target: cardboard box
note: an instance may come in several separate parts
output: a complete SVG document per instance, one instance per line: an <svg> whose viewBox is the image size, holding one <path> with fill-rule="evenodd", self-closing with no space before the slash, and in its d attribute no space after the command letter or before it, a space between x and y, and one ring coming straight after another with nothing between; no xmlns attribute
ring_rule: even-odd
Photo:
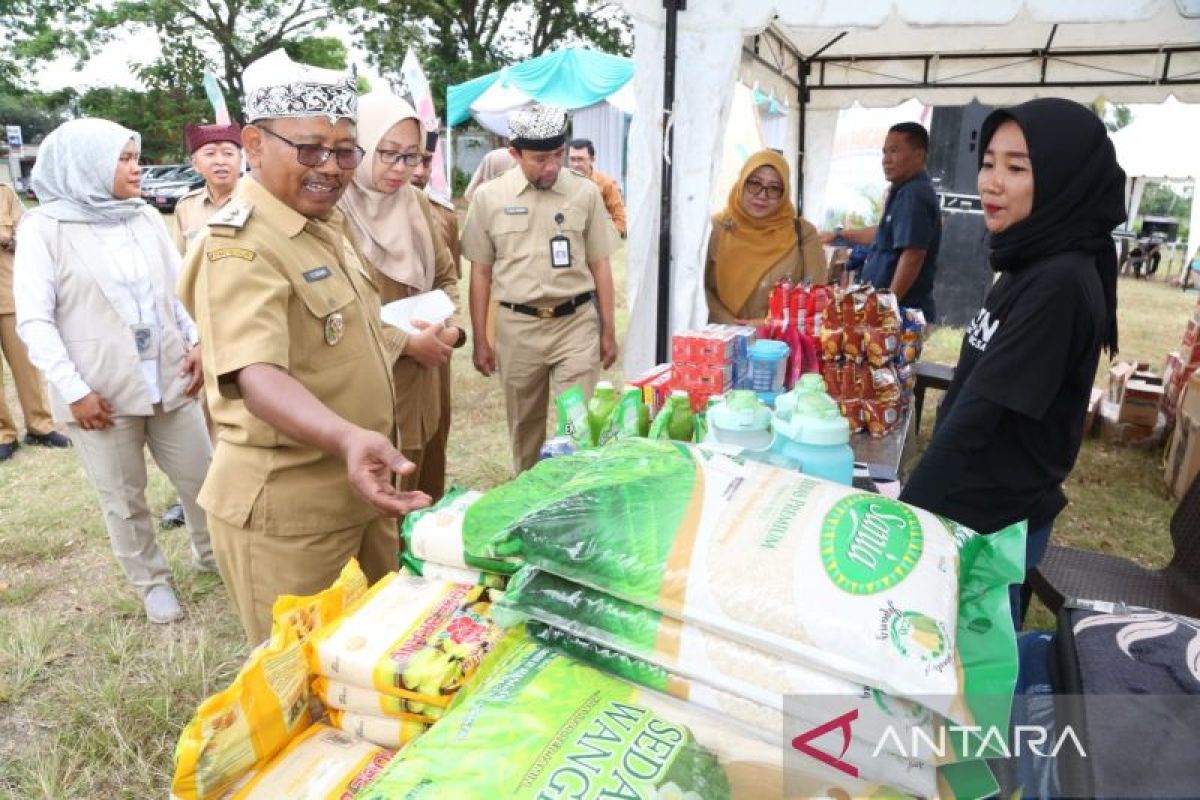
<svg viewBox="0 0 1200 800"><path fill-rule="evenodd" d="M1119 422L1152 428L1156 423L1163 401L1165 390L1160 377L1154 376L1150 378L1132 378L1126 383L1120 408Z"/></svg>
<svg viewBox="0 0 1200 800"><path fill-rule="evenodd" d="M1182 498L1191 484L1200 468L1200 374L1193 374L1189 379L1179 403L1177 422L1167 451L1165 463L1165 481L1177 499Z"/></svg>
<svg viewBox="0 0 1200 800"><path fill-rule="evenodd" d="M1102 438L1109 443L1145 447L1149 447L1162 441L1162 435L1165 431L1165 418L1149 426L1124 422L1120 420L1121 407L1104 399L1101 404L1100 421L1100 430Z"/></svg>
<svg viewBox="0 0 1200 800"><path fill-rule="evenodd" d="M1107 402L1120 406L1123 402L1125 387L1136 368L1132 362L1121 361L1113 365L1109 371L1106 398Z"/></svg>

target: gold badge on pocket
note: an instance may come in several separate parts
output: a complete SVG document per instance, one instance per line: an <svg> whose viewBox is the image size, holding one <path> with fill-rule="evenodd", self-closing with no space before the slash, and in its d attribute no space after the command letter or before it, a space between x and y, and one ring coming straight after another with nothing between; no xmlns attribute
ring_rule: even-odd
<svg viewBox="0 0 1200 800"><path fill-rule="evenodd" d="M339 312L335 312L325 318L324 327L324 337L327 344L331 346L338 344L343 337L345 330L345 324L343 314Z"/></svg>

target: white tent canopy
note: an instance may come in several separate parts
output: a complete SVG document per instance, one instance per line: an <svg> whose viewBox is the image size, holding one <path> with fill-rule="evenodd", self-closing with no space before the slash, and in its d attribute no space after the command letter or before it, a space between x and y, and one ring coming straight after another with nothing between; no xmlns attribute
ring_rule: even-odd
<svg viewBox="0 0 1200 800"><path fill-rule="evenodd" d="M667 120L662 113L667 13L661 0L622 0L634 21L638 109L629 137L629 290L631 318L624 363L627 374L639 371L654 363L663 146L668 121L674 132L672 170L670 330L700 325L708 317L703 288L703 261L715 160L736 80L762 84L772 79L778 97L789 91L798 122L794 160L802 169L805 216L819 214L838 110L852 105L891 106L914 97L927 104L1008 104L1040 96L1062 96L1088 103L1100 96L1115 102L1159 103L1171 94L1187 102L1200 102L1200 0L993 0L987 4L942 0L868 0L836 4L815 0L687 0L686 10L677 12L675 105Z"/></svg>
<svg viewBox="0 0 1200 800"><path fill-rule="evenodd" d="M1190 108L1182 112L1177 102L1171 100L1165 105L1173 108L1170 125L1161 116L1149 111L1111 136L1120 163L1126 172L1128 181L1127 200L1131 227L1146 184L1153 181L1186 181L1195 184L1185 259L1190 260L1200 246L1200 202L1195 201L1200 194L1200 147L1196 146L1197 135L1200 131L1200 108Z"/></svg>

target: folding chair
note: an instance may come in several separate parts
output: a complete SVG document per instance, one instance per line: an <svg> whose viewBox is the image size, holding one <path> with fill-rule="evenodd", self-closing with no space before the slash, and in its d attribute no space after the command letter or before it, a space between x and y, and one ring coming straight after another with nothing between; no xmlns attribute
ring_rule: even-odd
<svg viewBox="0 0 1200 800"><path fill-rule="evenodd" d="M1079 598L1122 603L1200 618L1200 475L1198 475L1178 505L1171 519L1170 530L1174 553L1167 566L1159 570L1148 570L1122 557L1051 545L1040 565L1029 573L1028 582L1034 593L1056 614L1067 598Z"/></svg>

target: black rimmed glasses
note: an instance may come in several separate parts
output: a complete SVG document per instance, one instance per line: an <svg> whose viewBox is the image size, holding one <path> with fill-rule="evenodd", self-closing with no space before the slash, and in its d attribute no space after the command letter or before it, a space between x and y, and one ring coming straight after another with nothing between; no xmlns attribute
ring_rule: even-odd
<svg viewBox="0 0 1200 800"><path fill-rule="evenodd" d="M360 164L365 154L364 150L357 146L352 147L330 148L318 144L304 143L296 143L277 133L265 126L257 126L262 130L287 144L296 150L298 164L310 167L319 167L327 163L331 157L335 157L337 166L344 170L354 169Z"/></svg>
<svg viewBox="0 0 1200 800"><path fill-rule="evenodd" d="M392 166L402 161L407 167L415 167L421 164L424 157L420 152L406 153L400 151L386 150L376 150L376 155L381 162L386 165Z"/></svg>
<svg viewBox="0 0 1200 800"><path fill-rule="evenodd" d="M776 184L765 184L754 178L746 180L744 187L745 191L754 196L764 196L769 200L775 200L780 198L783 193L783 186Z"/></svg>

